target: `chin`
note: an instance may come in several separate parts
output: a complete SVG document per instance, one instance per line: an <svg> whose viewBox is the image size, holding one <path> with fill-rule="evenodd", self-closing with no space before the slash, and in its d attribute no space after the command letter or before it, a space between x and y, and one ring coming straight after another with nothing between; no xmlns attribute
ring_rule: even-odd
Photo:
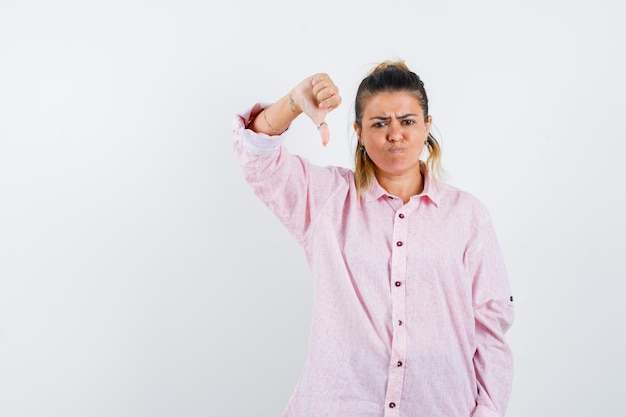
<svg viewBox="0 0 626 417"><path fill-rule="evenodd" d="M407 172L413 170L419 170L420 165L419 160L416 162L412 162L408 163L407 161L398 161L394 163L387 164L385 167L387 172L394 174L398 174L399 175Z"/></svg>

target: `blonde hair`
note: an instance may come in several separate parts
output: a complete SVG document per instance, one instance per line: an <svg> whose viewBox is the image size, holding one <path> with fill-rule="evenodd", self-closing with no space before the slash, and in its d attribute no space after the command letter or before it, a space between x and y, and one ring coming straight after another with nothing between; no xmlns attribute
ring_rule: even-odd
<svg viewBox="0 0 626 417"><path fill-rule="evenodd" d="M408 92L417 98L424 113L424 117L428 119L428 100L423 81L417 75L409 69L403 60L397 61L384 61L377 65L361 82L356 93L355 104L355 123L359 129L362 129L362 117L365 106L370 99L381 92ZM355 183L358 197L371 188L375 175L375 165L369 157L359 139L355 151ZM441 147L433 135L429 132L426 143L426 147L429 154L426 161L426 166L431 179L438 180L441 175Z"/></svg>

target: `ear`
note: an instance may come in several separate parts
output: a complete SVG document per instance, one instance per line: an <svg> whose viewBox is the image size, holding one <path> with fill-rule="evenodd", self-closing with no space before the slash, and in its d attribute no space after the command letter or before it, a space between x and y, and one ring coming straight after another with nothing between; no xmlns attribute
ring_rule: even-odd
<svg viewBox="0 0 626 417"><path fill-rule="evenodd" d="M361 131L356 122L354 122L353 127L354 130L356 134L358 139L359 139L359 144L360 142Z"/></svg>
<svg viewBox="0 0 626 417"><path fill-rule="evenodd" d="M429 115L426 120L425 124L426 128L426 132L427 134L431 131L430 130L432 124L432 120L433 120L431 115Z"/></svg>

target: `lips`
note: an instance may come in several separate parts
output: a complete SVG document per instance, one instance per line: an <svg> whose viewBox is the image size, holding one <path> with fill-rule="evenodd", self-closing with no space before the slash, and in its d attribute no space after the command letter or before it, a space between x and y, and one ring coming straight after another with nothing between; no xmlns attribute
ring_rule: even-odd
<svg viewBox="0 0 626 417"><path fill-rule="evenodd" d="M396 147L398 146L390 148L389 149L388 151L393 153L397 153L405 151L407 149L404 147Z"/></svg>

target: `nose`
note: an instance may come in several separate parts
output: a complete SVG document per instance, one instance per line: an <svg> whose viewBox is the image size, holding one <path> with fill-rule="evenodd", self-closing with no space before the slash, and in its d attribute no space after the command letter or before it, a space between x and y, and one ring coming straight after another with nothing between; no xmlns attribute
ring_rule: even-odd
<svg viewBox="0 0 626 417"><path fill-rule="evenodd" d="M402 141L403 139L403 133L402 131L400 122L397 120L392 120L389 125L389 128L387 138L388 140L393 142Z"/></svg>

